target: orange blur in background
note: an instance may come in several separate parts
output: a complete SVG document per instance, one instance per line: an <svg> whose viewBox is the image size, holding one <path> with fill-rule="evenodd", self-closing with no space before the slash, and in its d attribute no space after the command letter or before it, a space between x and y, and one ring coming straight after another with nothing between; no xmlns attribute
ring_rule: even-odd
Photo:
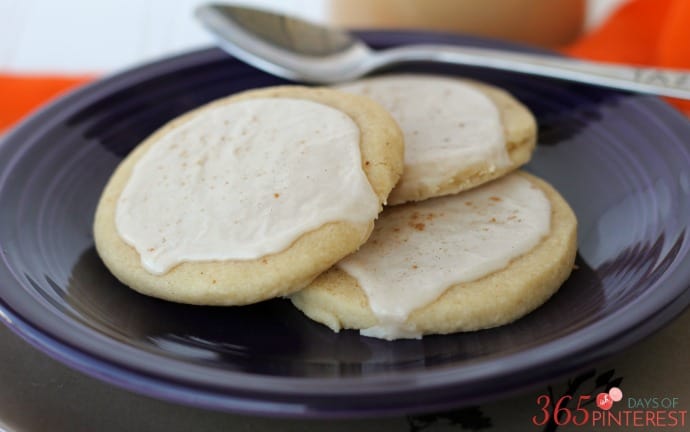
<svg viewBox="0 0 690 432"><path fill-rule="evenodd" d="M487 0L480 2L460 0L333 0L332 11L333 21L348 27L413 28L463 32L559 48L563 53L586 59L642 65L690 69L690 0L632 0L623 4L602 26L586 35L579 37L584 15L584 0ZM0 132L10 127L27 114L57 95L92 80L91 76L14 75L0 73ZM672 100L674 105L690 116L690 101Z"/></svg>

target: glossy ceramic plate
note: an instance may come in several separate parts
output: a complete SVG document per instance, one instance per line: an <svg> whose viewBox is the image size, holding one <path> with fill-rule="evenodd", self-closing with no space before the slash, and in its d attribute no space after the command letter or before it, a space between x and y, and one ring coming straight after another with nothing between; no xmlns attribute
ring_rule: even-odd
<svg viewBox="0 0 690 432"><path fill-rule="evenodd" d="M690 122L660 100L516 74L467 68L420 65L403 69L475 77L508 89L535 112L539 125L539 148L527 169L551 182L572 205L579 219L579 266L558 293L541 308L513 324L485 331L392 342L365 338L350 330L336 334L304 317L283 299L246 307L222 308L186 306L147 298L124 287L110 275L94 251L91 229L94 210L101 190L119 161L142 139L170 119L207 101L249 88L282 83L212 48L176 57L110 77L59 100L17 127L0 146L0 318L16 332L50 355L86 373L137 392L197 406L258 414L323 417L376 415L447 408L495 398L555 378L608 355L651 333L681 311L689 302L690 261L687 229L690 222ZM438 42L518 49L487 40L415 33L376 33L364 35L376 47L407 43Z"/></svg>

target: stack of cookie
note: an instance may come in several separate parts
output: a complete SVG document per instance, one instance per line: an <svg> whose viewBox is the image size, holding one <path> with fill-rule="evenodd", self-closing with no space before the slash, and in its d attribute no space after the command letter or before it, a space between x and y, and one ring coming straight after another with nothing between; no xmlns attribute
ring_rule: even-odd
<svg viewBox="0 0 690 432"><path fill-rule="evenodd" d="M338 331L342 328L359 329L363 335L392 340L494 327L513 321L541 305L559 288L572 269L576 248L576 218L567 204L551 186L531 175L515 170L529 160L537 139L535 121L527 109L504 91L484 84L445 77L417 75L388 75L326 89L291 86L252 90L210 103L169 122L138 146L118 167L104 190L96 212L94 230L97 250L104 263L120 281L141 293L183 303L213 305L244 305L286 295L309 317Z"/></svg>

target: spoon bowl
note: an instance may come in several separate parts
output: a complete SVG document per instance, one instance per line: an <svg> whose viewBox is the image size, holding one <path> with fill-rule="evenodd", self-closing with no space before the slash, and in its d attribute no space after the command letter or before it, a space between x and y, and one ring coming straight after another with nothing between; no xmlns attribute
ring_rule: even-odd
<svg viewBox="0 0 690 432"><path fill-rule="evenodd" d="M291 80L322 84L328 84L351 80L363 75L370 70L366 65L375 54L367 45L346 31L320 26L297 18L255 9L230 5L204 5L196 9L195 15L216 38L220 46L230 54L266 72Z"/></svg>

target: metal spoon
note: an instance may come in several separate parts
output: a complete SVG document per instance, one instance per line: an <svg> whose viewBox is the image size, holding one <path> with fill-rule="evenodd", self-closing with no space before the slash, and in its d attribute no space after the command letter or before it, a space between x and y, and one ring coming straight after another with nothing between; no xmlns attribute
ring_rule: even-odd
<svg viewBox="0 0 690 432"><path fill-rule="evenodd" d="M221 47L234 56L269 73L292 80L322 84L327 84L353 80L381 68L405 62L435 62L493 68L652 94L690 99L690 73L678 70L612 65L557 57L451 45L409 45L378 51L373 50L350 33L280 14L240 6L211 4L198 7L194 13L207 29L216 36Z"/></svg>

